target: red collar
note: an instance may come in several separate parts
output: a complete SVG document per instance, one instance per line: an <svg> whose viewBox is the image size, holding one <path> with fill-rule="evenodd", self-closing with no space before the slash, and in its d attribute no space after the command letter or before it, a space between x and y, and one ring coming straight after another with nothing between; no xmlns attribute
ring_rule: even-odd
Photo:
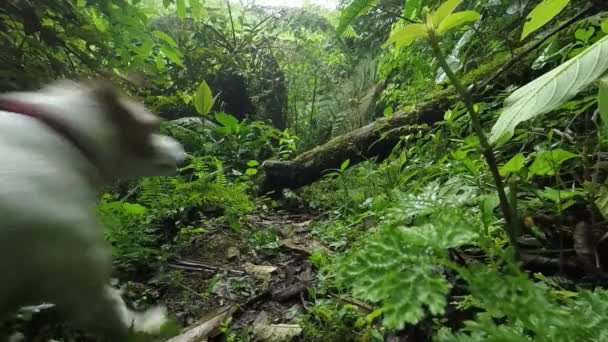
<svg viewBox="0 0 608 342"><path fill-rule="evenodd" d="M39 106L18 101L5 99L0 99L0 110L22 115L35 119L44 124L49 128L61 136L79 150L85 158L86 158L97 167L99 166L90 150L77 136L70 128L59 120L54 119L53 115L50 115Z"/></svg>

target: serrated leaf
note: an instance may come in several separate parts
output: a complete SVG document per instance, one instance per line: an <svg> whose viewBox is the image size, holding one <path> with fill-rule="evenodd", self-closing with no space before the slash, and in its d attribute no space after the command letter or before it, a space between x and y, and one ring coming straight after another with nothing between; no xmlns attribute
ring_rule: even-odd
<svg viewBox="0 0 608 342"><path fill-rule="evenodd" d="M169 60L178 65L182 67L184 67L184 65L181 59L182 55L180 51L170 46L162 46L161 45L160 50Z"/></svg>
<svg viewBox="0 0 608 342"><path fill-rule="evenodd" d="M519 173L524 166L525 164L526 159L524 155L522 153L518 153L503 166L499 168L500 175L503 176L507 175L509 173Z"/></svg>
<svg viewBox="0 0 608 342"><path fill-rule="evenodd" d="M526 121L553 110L574 96L600 77L608 68L608 36L606 36L575 57L517 90L505 100L505 108L491 131L490 138L491 143L503 143L512 136L515 128L520 123Z"/></svg>
<svg viewBox="0 0 608 342"><path fill-rule="evenodd" d="M578 157L578 155L562 149L560 148L551 150L547 150L539 152L534 161L530 167L529 172L529 177L535 176L542 176L555 175L555 173L561 166L565 161Z"/></svg>
<svg viewBox="0 0 608 342"><path fill-rule="evenodd" d="M200 0L189 0L189 2L191 10L192 18L196 21L200 21L201 17L202 19L203 8L201 4Z"/></svg>
<svg viewBox="0 0 608 342"><path fill-rule="evenodd" d="M344 31L352 22L356 18L368 12L377 2L377 0L353 0L346 8L342 10L340 17L338 26L336 30L337 34L341 35Z"/></svg>
<svg viewBox="0 0 608 342"><path fill-rule="evenodd" d="M183 21L185 19L186 15L186 9L185 0L176 0L177 15L179 19Z"/></svg>
<svg viewBox="0 0 608 342"><path fill-rule="evenodd" d="M417 17L419 8L421 4L421 0L406 0L404 11L404 17L408 19L413 20Z"/></svg>
<svg viewBox="0 0 608 342"><path fill-rule="evenodd" d="M194 97L195 108L199 114L204 115L208 114L211 110L214 104L214 100L212 92L207 82L203 80L199 86L196 93Z"/></svg>
<svg viewBox="0 0 608 342"><path fill-rule="evenodd" d="M598 108L601 120L603 125L608 125L608 74L599 81L598 104Z"/></svg>
<svg viewBox="0 0 608 342"><path fill-rule="evenodd" d="M568 4L571 0L545 0L537 5L528 15L522 31L521 40L525 39L529 35L542 27L561 12Z"/></svg>
<svg viewBox="0 0 608 342"><path fill-rule="evenodd" d="M177 48L177 44L175 40L172 37L165 33L161 31L153 31L153 35L165 42L171 46L175 48Z"/></svg>
<svg viewBox="0 0 608 342"><path fill-rule="evenodd" d="M441 23L437 29L437 33L440 35L452 29L462 25L466 23L475 21L479 20L481 16L478 12L474 11L463 11L461 12L453 13L447 16Z"/></svg>
<svg viewBox="0 0 608 342"><path fill-rule="evenodd" d="M433 22L434 27L437 28L441 24L444 19L454 12L454 11L462 2L462 0L447 0L434 12L432 16Z"/></svg>
<svg viewBox="0 0 608 342"><path fill-rule="evenodd" d="M395 47L398 49L405 47L409 45L419 38L423 38L427 36L426 27L424 24L409 24L404 26L398 25L391 33L388 39L383 46L387 46L391 44L395 43Z"/></svg>

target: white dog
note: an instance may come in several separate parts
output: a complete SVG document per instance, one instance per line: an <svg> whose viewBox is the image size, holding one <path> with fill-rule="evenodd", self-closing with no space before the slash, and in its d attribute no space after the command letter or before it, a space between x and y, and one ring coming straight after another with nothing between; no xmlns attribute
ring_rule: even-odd
<svg viewBox="0 0 608 342"><path fill-rule="evenodd" d="M13 93L0 95L0 276L0 317L8 316L21 306L46 302L54 303L61 314L68 320L84 330L117 341L124 341L129 328L155 333L165 321L165 310L158 308L140 314L128 310L119 293L108 286L111 270L110 254L103 241L103 232L96 219L96 205L101 187L121 177L167 175L173 174L185 155L181 145L169 137L158 134L159 119L137 103L120 96L112 87L101 83L84 84L62 81L36 92Z"/></svg>

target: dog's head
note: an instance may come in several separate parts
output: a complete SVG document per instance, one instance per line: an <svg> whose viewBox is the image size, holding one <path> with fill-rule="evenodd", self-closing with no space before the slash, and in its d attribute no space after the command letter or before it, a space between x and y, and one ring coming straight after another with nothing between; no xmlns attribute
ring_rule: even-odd
<svg viewBox="0 0 608 342"><path fill-rule="evenodd" d="M41 109L46 116L66 127L83 148L105 179L109 181L124 177L170 175L175 173L178 165L187 158L182 145L172 138L160 133L160 119L145 109L142 104L121 94L116 88L106 82L82 82L60 81L52 84L35 93L20 93L9 95L9 99L32 104Z"/></svg>
<svg viewBox="0 0 608 342"><path fill-rule="evenodd" d="M109 119L117 137L119 151L116 155L112 165L118 177L133 176L159 176L175 174L178 166L185 161L186 155L181 144L171 137L160 133L160 119L152 113L146 110L141 103L123 96L111 85L104 83L94 83L90 89L92 95L102 107L104 116Z"/></svg>

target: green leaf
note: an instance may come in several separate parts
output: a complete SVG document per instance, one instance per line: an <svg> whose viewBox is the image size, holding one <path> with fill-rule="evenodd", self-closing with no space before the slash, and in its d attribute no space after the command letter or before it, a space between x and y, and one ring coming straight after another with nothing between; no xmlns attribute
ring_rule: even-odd
<svg viewBox="0 0 608 342"><path fill-rule="evenodd" d="M163 6L166 8L168 8L172 2L172 0L163 0Z"/></svg>
<svg viewBox="0 0 608 342"><path fill-rule="evenodd" d="M601 120L603 125L608 125L608 75L607 75L600 79L599 85L598 102L598 107Z"/></svg>
<svg viewBox="0 0 608 342"><path fill-rule="evenodd" d="M389 107L391 106L384 108L383 115L386 117L390 117L394 114L394 110L393 107Z"/></svg>
<svg viewBox="0 0 608 342"><path fill-rule="evenodd" d="M571 190L557 189L549 187L545 187L545 189L539 192L542 198L549 200L555 203L558 203L572 199L576 197L582 196L586 195L584 191L575 189Z"/></svg>
<svg viewBox="0 0 608 342"><path fill-rule="evenodd" d="M341 165L340 167L340 171L344 172L343 171L348 167L350 163L350 159L346 159Z"/></svg>
<svg viewBox="0 0 608 342"><path fill-rule="evenodd" d="M578 157L578 155L562 149L560 148L551 150L547 150L539 152L534 161L530 167L529 172L529 177L535 176L546 176L555 175L555 173L561 166L565 161Z"/></svg>
<svg viewBox="0 0 608 342"><path fill-rule="evenodd" d="M586 44L586 42L587 44L595 32L595 28L591 27L590 27L586 29L577 29L575 32L575 37L576 39L581 41Z"/></svg>
<svg viewBox="0 0 608 342"><path fill-rule="evenodd" d="M474 11L463 11L461 12L453 13L447 16L441 23L437 29L437 33L440 35L452 29L462 25L466 23L475 21L479 20L481 16L478 12Z"/></svg>
<svg viewBox="0 0 608 342"><path fill-rule="evenodd" d="M95 26L99 31L104 32L108 29L110 24L109 23L104 17L98 15L96 11L91 12L91 19L93 22Z"/></svg>
<svg viewBox="0 0 608 342"><path fill-rule="evenodd" d="M223 126L231 129L234 131L239 125L239 121L233 116L229 114L219 112L221 113L215 113L215 119Z"/></svg>
<svg viewBox="0 0 608 342"><path fill-rule="evenodd" d="M258 161L254 160L251 160L247 162L247 166L251 167L255 167L259 165Z"/></svg>
<svg viewBox="0 0 608 342"><path fill-rule="evenodd" d="M214 104L215 100L213 97L212 92L207 82L203 80L199 86L196 93L194 97L195 108L199 114L204 115L208 114L211 110Z"/></svg>
<svg viewBox="0 0 608 342"><path fill-rule="evenodd" d="M426 28L424 24L410 24L403 26L397 26L391 33L388 40L385 42L384 46L388 46L394 42L397 49L406 47L412 43L416 40L420 38L427 37Z"/></svg>
<svg viewBox="0 0 608 342"><path fill-rule="evenodd" d="M404 11L404 17L408 19L413 20L417 17L419 8L421 4L421 0L406 0Z"/></svg>
<svg viewBox="0 0 608 342"><path fill-rule="evenodd" d="M172 37L165 33L160 31L153 31L153 35L165 42L171 46L175 48L177 48L177 44L175 40Z"/></svg>
<svg viewBox="0 0 608 342"><path fill-rule="evenodd" d="M603 32L607 34L608 34L608 19L605 19L603 22L601 27Z"/></svg>
<svg viewBox="0 0 608 342"><path fill-rule="evenodd" d="M346 8L342 10L338 26L336 30L337 34L341 35L344 31L352 22L356 18L368 12L372 7L376 5L377 0L355 0L346 7Z"/></svg>
<svg viewBox="0 0 608 342"><path fill-rule="evenodd" d="M608 219L608 188L604 187L602 187L595 202L596 205L602 215L605 219Z"/></svg>
<svg viewBox="0 0 608 342"><path fill-rule="evenodd" d="M525 157L522 153L518 153L510 160L503 166L500 169L500 175L503 176L507 175L509 173L519 173L524 166L526 161Z"/></svg>
<svg viewBox="0 0 608 342"><path fill-rule="evenodd" d="M184 67L184 65L181 59L182 55L180 51L170 46L160 46L160 51L170 60L174 63L182 67Z"/></svg>
<svg viewBox="0 0 608 342"><path fill-rule="evenodd" d="M157 56L155 62L156 63L156 67L158 71L162 72L166 70L166 67L165 62L160 54L158 55Z"/></svg>
<svg viewBox="0 0 608 342"><path fill-rule="evenodd" d="M154 46L154 42L149 38L145 38L141 45L142 46L137 46L133 45L132 48L139 56L146 58L152 54Z"/></svg>
<svg viewBox="0 0 608 342"><path fill-rule="evenodd" d="M515 128L519 123L526 121L553 110L574 96L600 77L608 68L608 36L606 36L578 55L540 77L517 90L505 100L505 108L498 120L491 130L490 139L492 143L503 143L512 136Z"/></svg>
<svg viewBox="0 0 608 342"><path fill-rule="evenodd" d="M186 15L186 9L185 0L176 0L177 14L178 18L183 21L185 19Z"/></svg>
<svg viewBox="0 0 608 342"><path fill-rule="evenodd" d="M454 11L462 2L462 0L447 0L434 12L432 16L433 22L434 27L437 28L441 24L444 19L454 12Z"/></svg>
<svg viewBox="0 0 608 342"><path fill-rule="evenodd" d="M201 4L200 0L189 0L189 2L193 19L198 22L202 18L203 8Z"/></svg>
<svg viewBox="0 0 608 342"><path fill-rule="evenodd" d="M545 0L537 5L528 15L522 31L521 40L525 39L529 35L542 27L561 12L568 4L571 0Z"/></svg>

